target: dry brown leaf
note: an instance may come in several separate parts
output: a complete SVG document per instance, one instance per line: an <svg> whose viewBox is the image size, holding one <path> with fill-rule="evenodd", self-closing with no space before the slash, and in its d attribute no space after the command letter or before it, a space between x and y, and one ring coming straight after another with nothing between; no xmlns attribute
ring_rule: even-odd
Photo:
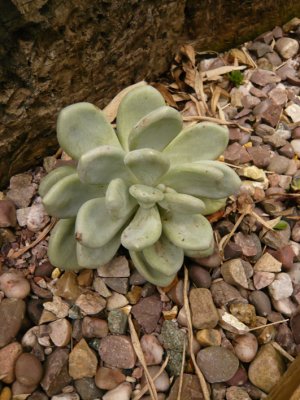
<svg viewBox="0 0 300 400"><path fill-rule="evenodd" d="M221 94L221 91L219 86L216 86L213 90L213 92L211 100L211 110L214 116L216 114L218 102Z"/></svg>
<svg viewBox="0 0 300 400"><path fill-rule="evenodd" d="M188 58L191 62L194 67L195 64L195 51L193 46L189 44L186 44L181 47L180 52Z"/></svg>
<svg viewBox="0 0 300 400"><path fill-rule="evenodd" d="M178 108L176 101L174 99L172 94L171 94L166 86L160 83L154 83L152 86L158 90L164 98L167 104L175 108Z"/></svg>
<svg viewBox="0 0 300 400"><path fill-rule="evenodd" d="M236 48L229 50L229 56L233 58L233 59L237 59L241 64L245 64L250 66L254 66L252 64L246 55L242 50Z"/></svg>
<svg viewBox="0 0 300 400"><path fill-rule="evenodd" d="M220 67L210 70L206 71L201 73L204 80L212 80L212 79L231 72L237 70L242 70L246 68L246 66L244 65L242 66L224 66Z"/></svg>
<svg viewBox="0 0 300 400"><path fill-rule="evenodd" d="M146 85L147 85L147 82L143 81L141 81L137 83L127 87L117 94L112 100L103 110L104 113L109 122L113 122L115 119L117 115L118 108L121 101L127 93L131 91L132 89Z"/></svg>

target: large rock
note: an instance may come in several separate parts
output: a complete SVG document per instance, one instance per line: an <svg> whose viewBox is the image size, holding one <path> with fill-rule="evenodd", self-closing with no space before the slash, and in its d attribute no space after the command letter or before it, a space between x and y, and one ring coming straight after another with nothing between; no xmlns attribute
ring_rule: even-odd
<svg viewBox="0 0 300 400"><path fill-rule="evenodd" d="M300 13L300 3L292 0L255 0L241 4L239 0L217 0L213 1L177 0L124 1L116 0L70 0L66 3L59 0L40 0L36 1L8 0L0 3L0 81L1 85L0 104L0 117L2 121L0 128L0 184L7 184L8 177L37 163L47 154L53 153L57 147L54 128L58 110L68 104L81 101L88 101L102 107L121 89L146 77L150 80L167 70L179 43L183 43L192 40L198 49L219 49L232 46L237 41L242 42L282 23L292 16Z"/></svg>
<svg viewBox="0 0 300 400"><path fill-rule="evenodd" d="M16 336L19 331L24 317L25 311L25 305L24 301L20 299L16 299L12 298L12 299L5 298L0 304L0 348L6 345L11 342L14 337Z"/></svg>

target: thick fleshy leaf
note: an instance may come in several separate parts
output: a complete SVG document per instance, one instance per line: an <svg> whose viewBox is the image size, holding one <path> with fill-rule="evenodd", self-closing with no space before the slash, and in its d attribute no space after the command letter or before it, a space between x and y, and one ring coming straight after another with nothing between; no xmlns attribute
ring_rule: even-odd
<svg viewBox="0 0 300 400"><path fill-rule="evenodd" d="M153 245L144 249L142 253L144 258L149 265L154 269L168 276L174 276L181 267L183 263L184 257L184 253L182 249L171 243L163 234L158 241Z"/></svg>
<svg viewBox="0 0 300 400"><path fill-rule="evenodd" d="M103 112L98 108L92 104L85 102L81 102L66 107L59 113L57 124L57 135L59 144L68 155L75 159L79 159L82 154L99 146L106 145L120 146L120 144L114 130L111 125L107 120Z"/></svg>
<svg viewBox="0 0 300 400"><path fill-rule="evenodd" d="M135 198L140 205L144 208L149 208L153 207L156 203L163 200L164 196L164 194L159 190L155 188L149 186L138 184L134 185L132 185L129 189L131 196Z"/></svg>
<svg viewBox="0 0 300 400"><path fill-rule="evenodd" d="M105 206L105 197L87 201L79 210L77 215L75 231L76 231L76 238L81 245L93 248L98 248L103 246L110 242L130 217L134 211L134 207L132 207L124 217L117 219L113 219Z"/></svg>
<svg viewBox="0 0 300 400"><path fill-rule="evenodd" d="M173 281L176 276L176 274L169 276L152 268L146 261L143 256L142 252L139 252L129 251L130 256L134 264L134 265L140 274L149 282L155 285L160 286L162 287L167 286Z"/></svg>
<svg viewBox="0 0 300 400"><path fill-rule="evenodd" d="M194 258L201 258L210 256L214 252L214 248L215 244L213 238L210 245L207 249L201 250L184 250L184 254L189 257Z"/></svg>
<svg viewBox="0 0 300 400"><path fill-rule="evenodd" d="M119 178L129 178L127 170L124 164L124 160L125 152L120 147L110 146L101 146L87 152L81 156L77 168L80 179L84 182L92 184L102 184L109 183L112 179Z"/></svg>
<svg viewBox="0 0 300 400"><path fill-rule="evenodd" d="M205 217L200 214L186 214L162 212L162 218L163 232L174 245L186 250L204 250L209 247L213 238L213 232L210 223Z"/></svg>
<svg viewBox="0 0 300 400"><path fill-rule="evenodd" d="M168 171L170 163L168 159L161 153L153 149L140 149L129 152L125 157L124 162L133 174L141 183L152 186Z"/></svg>
<svg viewBox="0 0 300 400"><path fill-rule="evenodd" d="M125 217L130 211L137 203L129 194L128 187L122 179L114 179L108 185L105 197L105 205L107 210L113 219L117 219Z"/></svg>
<svg viewBox="0 0 300 400"><path fill-rule="evenodd" d="M176 110L168 106L164 106L153 111L138 122L132 129L128 137L129 149L134 150L144 148L149 148L161 151L179 134L182 129L182 118L180 113Z"/></svg>
<svg viewBox="0 0 300 400"><path fill-rule="evenodd" d="M76 254L75 226L75 218L69 219L62 219L57 222L51 233L49 240L48 249L48 253L49 259L52 265L57 267L61 269L68 270L74 269L75 270L80 268L77 261Z"/></svg>
<svg viewBox="0 0 300 400"><path fill-rule="evenodd" d="M99 248L91 248L84 246L77 242L77 246L76 248L78 263L80 267L89 268L96 268L100 266L109 262L113 258L117 251L120 245L120 235L119 233L105 245Z"/></svg>
<svg viewBox="0 0 300 400"><path fill-rule="evenodd" d="M205 209L200 213L203 215L209 215L225 207L227 198L215 199L211 199L203 197L201 197L201 201L205 204Z"/></svg>
<svg viewBox="0 0 300 400"><path fill-rule="evenodd" d="M125 151L128 151L128 137L131 130L138 122L141 119L154 110L165 105L164 99L160 93L157 90L150 86L142 86L131 91L123 98L118 109L117 118L117 133L120 141Z"/></svg>
<svg viewBox="0 0 300 400"><path fill-rule="evenodd" d="M226 197L238 191L241 181L237 174L229 167L222 162L214 161L201 161L194 163L189 163L176 166L168 171L166 175L161 180L163 183L181 193L183 193L198 197L204 197L217 199Z"/></svg>
<svg viewBox="0 0 300 400"><path fill-rule="evenodd" d="M145 248L154 244L158 240L161 235L162 229L160 215L156 206L146 209L140 207L136 213L133 219L127 227L123 232L121 236L121 242L124 247L130 250L139 251Z"/></svg>
<svg viewBox="0 0 300 400"><path fill-rule="evenodd" d="M179 165L169 170L165 176L161 180L161 182L178 192L198 197L201 196L211 197L211 191L217 197L225 197L223 196L218 196L219 192L218 188L222 183L223 173L217 168L204 166L199 163L189 163L185 164Z"/></svg>
<svg viewBox="0 0 300 400"><path fill-rule="evenodd" d="M174 165L203 160L215 160L220 156L227 147L229 136L228 128L214 123L204 122L196 125L185 128L164 150L163 153L169 157L172 166Z"/></svg>
<svg viewBox="0 0 300 400"><path fill-rule="evenodd" d="M39 192L40 196L44 197L49 190L53 186L64 177L74 174L76 171L75 167L69 166L63 166L54 169L47 175L43 178L40 184L39 188Z"/></svg>
<svg viewBox="0 0 300 400"><path fill-rule="evenodd" d="M76 216L79 209L87 200L94 198L101 197L105 194L106 186L102 185L90 185L81 182L77 174L77 173L65 177L59 181L49 189L43 199L43 203L48 213L53 216L60 218L68 218Z"/></svg>
<svg viewBox="0 0 300 400"><path fill-rule="evenodd" d="M173 192L175 193L169 192L170 193L165 193L163 201L159 202L159 205L163 208L168 211L175 212L191 214L198 213L202 213L205 209L205 205L203 201L196 197L184 194Z"/></svg>

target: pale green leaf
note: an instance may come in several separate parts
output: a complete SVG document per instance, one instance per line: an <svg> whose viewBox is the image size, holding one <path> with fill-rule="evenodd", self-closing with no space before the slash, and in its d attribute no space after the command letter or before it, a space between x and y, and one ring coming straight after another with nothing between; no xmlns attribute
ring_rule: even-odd
<svg viewBox="0 0 300 400"><path fill-rule="evenodd" d="M129 188L129 192L133 198L135 198L140 205L144 208L149 208L153 207L156 203L164 199L164 194L159 190L150 186L148 186L140 184L135 184L137 185L133 185Z"/></svg>
<svg viewBox="0 0 300 400"><path fill-rule="evenodd" d="M146 209L140 207L136 213L133 219L127 227L123 232L121 236L121 242L123 246L130 250L139 251L145 248L154 244L159 238L161 234L162 230L160 215L156 206Z"/></svg>
<svg viewBox="0 0 300 400"><path fill-rule="evenodd" d="M134 265L140 274L149 282L155 285L160 286L162 287L167 286L173 281L176 276L176 274L169 276L165 275L165 274L154 269L147 263L143 256L142 252L139 252L129 251L130 256L134 264Z"/></svg>
<svg viewBox="0 0 300 400"><path fill-rule="evenodd" d="M169 157L172 166L185 163L203 160L216 160L223 152L227 146L229 138L228 128L209 122L204 122L196 125L187 127L176 137L168 145L162 152Z"/></svg>
<svg viewBox="0 0 300 400"><path fill-rule="evenodd" d="M62 219L58 221L52 231L49 239L48 248L48 256L51 263L54 266L64 270L75 270L80 268L77 261L76 254L75 226L75 218L69 219Z"/></svg>
<svg viewBox="0 0 300 400"><path fill-rule="evenodd" d="M132 90L123 98L119 106L117 116L117 133L124 150L129 151L128 142L128 137L132 129L141 119L154 110L165 105L164 99L160 93L157 90L150 86L143 86Z"/></svg>
<svg viewBox="0 0 300 400"><path fill-rule="evenodd" d="M179 134L182 129L182 118L180 113L176 110L168 106L164 106L153 111L138 122L132 129L128 137L129 149L133 150L145 148L149 148L161 151Z"/></svg>
<svg viewBox="0 0 300 400"><path fill-rule="evenodd" d="M134 207L129 209L126 215L118 219L114 219L107 210L105 204L105 197L94 199L88 201L79 209L76 221L76 238L82 245L93 248L98 248L107 244L115 236L128 220L134 211Z"/></svg>
<svg viewBox="0 0 300 400"><path fill-rule="evenodd" d="M186 214L162 212L162 220L163 232L174 245L186 250L205 250L210 246L213 236L213 232L210 223L205 217L200 214Z"/></svg>
<svg viewBox="0 0 300 400"><path fill-rule="evenodd" d="M164 199L158 204L163 208L168 211L175 212L191 214L198 213L202 213L205 209L205 205L203 201L193 196L188 195L174 192L164 193Z"/></svg>
<svg viewBox="0 0 300 400"><path fill-rule="evenodd" d="M60 145L67 154L77 160L86 152L102 145L111 145L120 147L120 144L114 130L111 125L107 120L103 112L98 108L92 104L85 102L81 102L66 107L59 113L57 124L57 137Z"/></svg>
<svg viewBox="0 0 300 400"><path fill-rule="evenodd" d="M76 172L75 174L69 175L60 180L49 189L43 199L43 203L48 214L60 218L68 218L76 216L79 209L87 200L94 198L101 197L105 194L106 186L102 185L90 185L81 182Z"/></svg>
<svg viewBox="0 0 300 400"><path fill-rule="evenodd" d="M144 249L142 252L144 258L147 263L152 268L168 276L174 276L182 266L184 258L184 253L182 249L171 243L163 234L158 241L153 245Z"/></svg>
<svg viewBox="0 0 300 400"><path fill-rule="evenodd" d="M40 184L39 188L39 192L40 196L44 197L51 187L63 178L72 174L76 173L76 171L75 167L69 166L62 166L57 168L56 168L43 178Z"/></svg>
<svg viewBox="0 0 300 400"><path fill-rule="evenodd" d="M104 184L109 183L112 179L119 178L128 179L129 177L127 170L124 164L124 160L125 152L120 147L110 146L101 146L87 152L81 156L77 168L80 179L84 182L92 184Z"/></svg>
<svg viewBox="0 0 300 400"><path fill-rule="evenodd" d="M124 161L125 165L129 168L133 175L142 183L148 185L155 185L159 178L160 178L168 171L170 163L168 159L164 155L157 151L153 149L140 149L129 152L125 157Z"/></svg>
<svg viewBox="0 0 300 400"><path fill-rule="evenodd" d="M108 185L105 197L105 205L107 210L113 219L117 219L125 217L130 211L136 203L136 202L129 194L128 186L126 184L122 179L114 179Z"/></svg>

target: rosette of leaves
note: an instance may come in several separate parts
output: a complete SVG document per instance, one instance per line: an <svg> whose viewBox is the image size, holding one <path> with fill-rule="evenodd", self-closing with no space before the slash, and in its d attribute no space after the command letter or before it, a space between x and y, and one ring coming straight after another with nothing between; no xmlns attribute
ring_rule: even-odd
<svg viewBox="0 0 300 400"><path fill-rule="evenodd" d="M39 190L48 213L60 219L50 235L48 255L52 265L65 269L94 268L111 260L121 244L127 249L136 268L149 281L160 286L168 285L182 266L184 255L203 257L212 253L214 245L213 232L210 224L204 215L210 214L225 206L226 197L239 190L240 180L235 172L223 163L216 160L228 144L228 128L207 122L183 128L182 117L178 111L165 105L164 99L156 89L148 85L135 88L124 97L119 106L115 131L101 110L89 103L77 103L64 108L59 115L57 125L58 141L63 150L77 162L77 167L63 166L53 170L43 179Z"/></svg>

